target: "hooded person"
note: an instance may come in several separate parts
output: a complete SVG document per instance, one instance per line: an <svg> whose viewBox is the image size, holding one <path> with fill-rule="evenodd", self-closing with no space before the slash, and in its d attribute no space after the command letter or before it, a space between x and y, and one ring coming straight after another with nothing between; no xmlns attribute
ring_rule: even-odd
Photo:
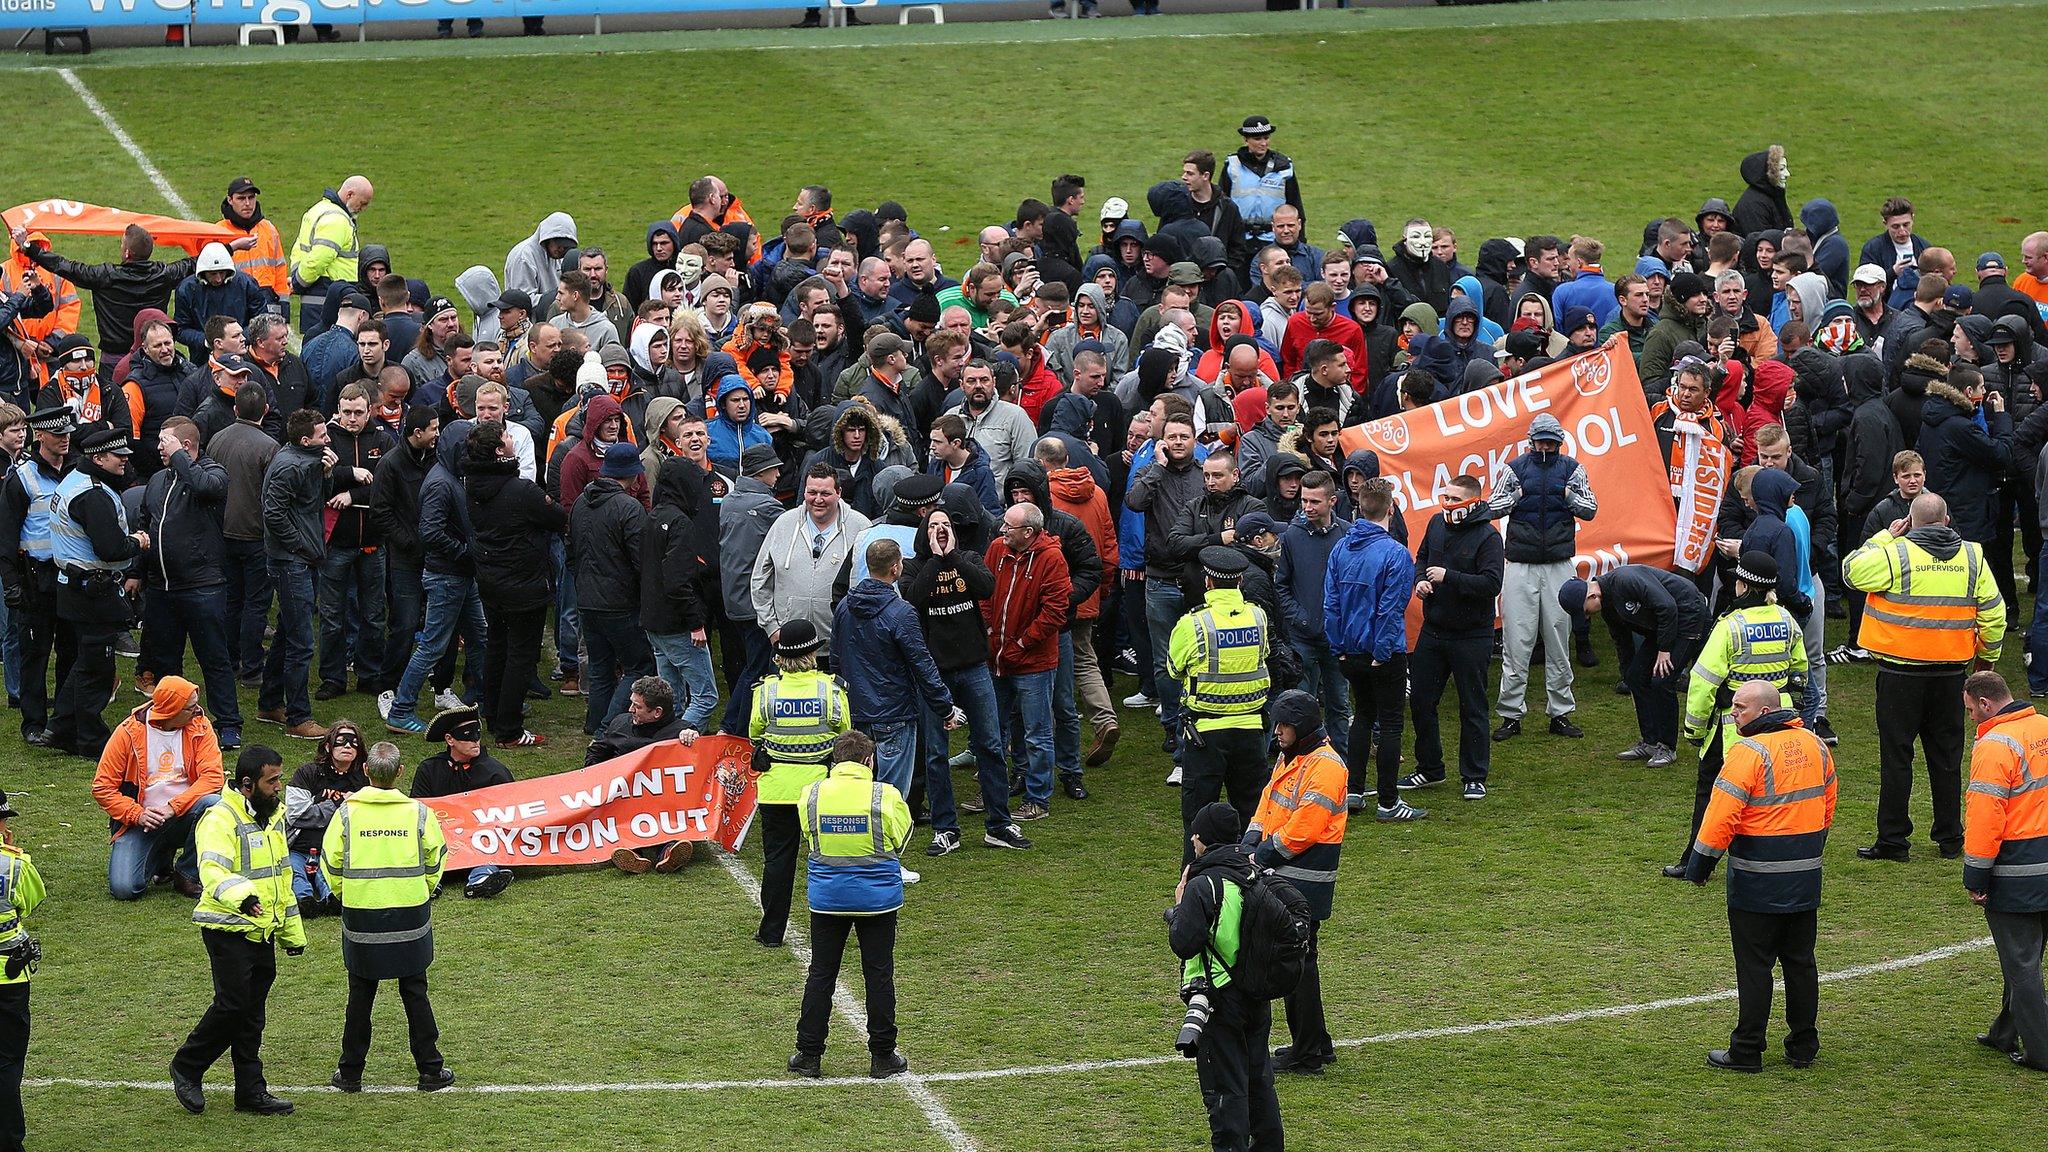
<svg viewBox="0 0 2048 1152"><path fill-rule="evenodd" d="M661 369L665 366L670 337L667 331L657 324L643 323L634 328L628 351L628 368L633 394L649 396L655 392L661 380ZM658 362L655 350L658 345L660 349Z"/></svg>
<svg viewBox="0 0 2048 1152"><path fill-rule="evenodd" d="M1725 199L1718 197L1708 197L1695 216L1695 232L1703 237L1711 234L1707 224L1710 217L1719 217L1723 225L1720 230L1739 233L1735 215ZM1695 262L1703 269L1707 262L1702 258L1703 252L1696 255Z"/></svg>
<svg viewBox="0 0 2048 1152"><path fill-rule="evenodd" d="M1801 584L1810 579L1811 567L1796 532L1787 521L1787 510L1793 505L1799 484L1790 474L1776 468L1764 468L1755 473L1751 481L1750 496L1755 508L1755 515L1741 537L1741 553L1756 551L1769 554L1776 564L1778 602L1789 610L1796 620L1804 621L1813 606L1811 599L1801 588Z"/></svg>
<svg viewBox="0 0 2048 1152"><path fill-rule="evenodd" d="M669 458L683 455L683 447L667 425L678 411L688 411L684 400L671 396L657 396L649 401L647 416L648 424L643 439L645 446L642 453L643 466L650 477L658 477L660 465Z"/></svg>
<svg viewBox="0 0 2048 1152"><path fill-rule="evenodd" d="M1360 449L1350 453L1345 459L1339 473L1337 518L1349 521L1357 519L1356 494L1363 481L1378 478L1381 474L1381 464L1377 453L1369 449ZM1405 517L1397 509L1385 531L1405 547L1409 543Z"/></svg>
<svg viewBox="0 0 2048 1152"><path fill-rule="evenodd" d="M1509 292L1510 285L1519 278L1517 274L1522 260L1522 250L1519 241L1503 238L1490 238L1481 244L1475 272L1481 282L1484 294L1482 310L1487 319L1504 328L1512 321L1512 304Z"/></svg>
<svg viewBox="0 0 2048 1152"><path fill-rule="evenodd" d="M1437 374L1440 381L1453 388L1462 380L1466 365L1475 361L1492 362L1496 348L1494 342L1483 339L1483 332L1488 324L1476 303L1470 298L1460 296L1453 298L1443 319L1441 335L1427 343L1428 359L1445 361L1441 369L1434 362L1429 365ZM1462 329L1468 319L1473 329L1470 333Z"/></svg>
<svg viewBox="0 0 2048 1152"><path fill-rule="evenodd" d="M1432 255L1433 231L1425 221L1411 221L1404 229L1402 238L1388 258L1386 265L1388 272L1414 298L1427 303L1440 312L1448 308L1450 301L1450 288L1456 278L1450 264Z"/></svg>
<svg viewBox="0 0 2048 1152"><path fill-rule="evenodd" d="M746 380L735 372L718 379L714 396L713 416L706 422L710 440L708 454L714 465L729 471L737 471L746 448L756 445L772 447L772 435L758 423L754 395Z"/></svg>
<svg viewBox="0 0 2048 1152"><path fill-rule="evenodd" d="M1479 317L1476 339L1486 345L1498 347L1498 343L1505 335L1505 328L1486 316L1484 312L1484 291L1477 276L1468 275L1459 278L1451 285L1457 294L1453 296L1444 316L1442 331L1447 334L1452 316L1458 314L1457 303L1462 300L1470 304Z"/></svg>
<svg viewBox="0 0 2048 1152"><path fill-rule="evenodd" d="M1198 218L1195 201L1184 183L1176 179L1156 183L1147 191L1147 205L1158 220L1154 236L1170 236L1179 242L1183 259L1187 259L1196 241L1212 235L1208 227Z"/></svg>
<svg viewBox="0 0 2048 1152"><path fill-rule="evenodd" d="M1812 267L1827 279L1827 298L1841 298L1847 295L1851 266L1851 255L1847 240L1841 235L1839 213L1830 200L1817 198L1804 203L1800 210L1800 221L1813 245ZM1808 319L1809 324L1817 324L1818 312Z"/></svg>
<svg viewBox="0 0 2048 1152"><path fill-rule="evenodd" d="M474 318L474 325L470 334L477 343L502 342L503 335L499 318L500 300L503 294L496 275L487 266L473 265L456 276L455 285L458 293L471 310Z"/></svg>
<svg viewBox="0 0 2048 1152"><path fill-rule="evenodd" d="M246 326L258 315L266 311L271 301L268 291L253 278L236 268L230 251L226 245L214 241L203 248L191 274L178 283L173 294L173 311L177 325L177 336L195 359L208 355L204 332L206 321L215 316L227 316ZM207 280L208 276L222 274L226 277L218 283Z"/></svg>
<svg viewBox="0 0 2048 1152"><path fill-rule="evenodd" d="M564 508L573 507L583 488L602 471L608 443L630 442L629 423L618 401L607 392L597 392L586 401L581 412L582 422L578 438L568 447L559 466L559 502ZM623 480L620 485L646 505L651 498L644 472L640 475ZM609 439L601 439L609 428Z"/></svg>
<svg viewBox="0 0 2048 1152"><path fill-rule="evenodd" d="M1789 317L1801 320L1812 331L1818 331L1828 298L1828 283L1823 275L1810 271L1797 274L1787 282L1785 293L1788 303L1796 300L1797 315Z"/></svg>
<svg viewBox="0 0 2048 1152"><path fill-rule="evenodd" d="M1951 527L1965 540L1987 545L1995 539L2001 475L2012 469L2013 426L2009 413L1981 404L1982 425L1978 421L1980 405L1965 395L1961 381L1980 382L1978 374L1959 365L1952 368L1947 380L1928 383L1919 436L1914 446L1925 461L1926 489L1942 496L1948 503Z"/></svg>
<svg viewBox="0 0 2048 1152"><path fill-rule="evenodd" d="M828 443L810 453L799 472L808 473L817 463L829 463L840 472L842 499L865 518L875 519L883 512L872 489L879 471L894 463L916 468L917 458L909 452L900 425L892 418L879 415L864 398L856 398L843 405L832 424Z"/></svg>
<svg viewBox="0 0 2048 1152"><path fill-rule="evenodd" d="M1227 298L1216 305L1210 316L1207 345L1193 368L1193 375L1204 384L1214 385L1223 374L1227 363L1227 344L1240 336L1253 341L1259 353L1258 371L1268 381L1277 381L1283 377L1270 349L1262 339L1258 313L1247 301Z"/></svg>
<svg viewBox="0 0 2048 1152"><path fill-rule="evenodd" d="M1774 144L1765 150L1751 153L1740 162L1739 171L1745 187L1734 208L1736 231L1746 236L1771 229L1782 231L1793 227L1794 221L1786 195L1789 173L1783 146Z"/></svg>
<svg viewBox="0 0 2048 1152"><path fill-rule="evenodd" d="M1747 290L1747 297L1744 308L1748 313L1768 317L1776 291L1770 267L1775 263L1775 255L1783 240L1783 231L1778 229L1767 229L1745 235L1741 252L1737 262L1737 269L1743 274ZM1767 249L1771 263L1764 262Z"/></svg>
<svg viewBox="0 0 2048 1152"><path fill-rule="evenodd" d="M651 289L654 276L662 270L675 268L677 255L682 247L678 230L672 222L663 220L649 225L646 231L645 246L648 256L630 267L623 282L622 290L630 307L636 309L654 294ZM665 248L657 245L657 240L665 240Z"/></svg>
<svg viewBox="0 0 2048 1152"><path fill-rule="evenodd" d="M1400 349L1400 328L1390 313L1386 296L1381 287L1371 283L1356 283L1344 304L1345 312L1360 326L1367 353L1366 358L1369 369L1384 377L1384 370L1394 366Z"/></svg>
<svg viewBox="0 0 2048 1152"><path fill-rule="evenodd" d="M568 213L554 212L545 217L528 237L509 249L506 257L503 281L504 288L524 291L539 303L554 300L559 283L560 261L579 243L576 223Z"/></svg>
<svg viewBox="0 0 2048 1152"><path fill-rule="evenodd" d="M1051 415L1044 439L1056 440L1065 448L1069 466L1084 468L1090 472L1096 484L1106 492L1109 485L1109 470L1094 448L1094 442L1097 405L1093 399L1068 391L1050 406Z"/></svg>
<svg viewBox="0 0 2048 1152"><path fill-rule="evenodd" d="M1084 278L1075 291L1072 321L1049 334L1044 345L1046 365L1064 384L1072 383L1072 357L1085 340L1098 344L1108 366L1110 377L1114 378L1129 370L1131 356L1128 339L1122 331L1109 324L1110 304L1102 288L1091 279ZM1092 270L1101 268L1109 263L1106 257L1089 258L1088 267ZM1080 305L1084 300L1092 310L1092 318L1082 320Z"/></svg>

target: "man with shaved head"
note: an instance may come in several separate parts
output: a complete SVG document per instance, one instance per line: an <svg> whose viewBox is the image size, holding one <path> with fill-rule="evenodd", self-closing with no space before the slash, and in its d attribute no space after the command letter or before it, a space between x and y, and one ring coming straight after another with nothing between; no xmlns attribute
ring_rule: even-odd
<svg viewBox="0 0 2048 1152"><path fill-rule="evenodd" d="M350 175L335 189L330 189L304 214L288 261L293 292L301 297L300 326L302 337L310 339L322 330L321 316L330 284L357 280L359 249L358 217L369 205L374 195L374 185L363 175Z"/></svg>
<svg viewBox="0 0 2048 1152"><path fill-rule="evenodd" d="M1997 664L2006 627L2006 609L1980 545L1962 538L1950 525L1946 501L1935 492L1923 492L1913 500L1908 513L1876 533L1844 562L1847 584L1868 595L1857 642L1878 660L1875 709L1881 770L1876 843L1856 850L1864 860L1907 860L1912 825L1908 812L1912 784L1913 744L1918 738L1926 760L1934 819L1931 837L1945 859L1963 854L1960 772L1965 740L1962 689L1969 672Z"/></svg>

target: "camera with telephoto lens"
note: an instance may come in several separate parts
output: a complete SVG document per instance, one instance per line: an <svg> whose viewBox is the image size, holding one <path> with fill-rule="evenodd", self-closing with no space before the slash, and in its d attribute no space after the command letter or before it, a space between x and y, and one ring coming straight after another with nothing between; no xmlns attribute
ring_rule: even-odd
<svg viewBox="0 0 2048 1152"><path fill-rule="evenodd" d="M6 957L4 970L6 979L11 981L19 977L23 970L34 972L38 966L42 953L39 941L32 937L24 936L17 943L6 949L0 951L0 956Z"/></svg>
<svg viewBox="0 0 2048 1152"><path fill-rule="evenodd" d="M1180 995L1187 1006L1174 1046L1184 1057L1194 1058L1211 1013L1211 985L1206 978L1196 978L1181 987Z"/></svg>

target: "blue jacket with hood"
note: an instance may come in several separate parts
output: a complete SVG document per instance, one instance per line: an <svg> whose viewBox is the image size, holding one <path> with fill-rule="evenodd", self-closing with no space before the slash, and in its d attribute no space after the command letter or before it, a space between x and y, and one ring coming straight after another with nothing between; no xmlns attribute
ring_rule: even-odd
<svg viewBox="0 0 2048 1152"><path fill-rule="evenodd" d="M1800 210L1800 222L1813 242L1813 269L1824 275L1828 283L1828 293L1831 298L1846 297L1850 271L1850 249L1839 229L1839 213L1829 200L1817 198L1807 202Z"/></svg>
<svg viewBox="0 0 2048 1152"><path fill-rule="evenodd" d="M1762 551L1771 555L1778 565L1778 602L1803 621L1811 609L1811 601L1801 589L1802 577L1808 566L1806 554L1786 517L1786 510L1796 495L1798 484L1786 471L1770 468L1759 471L1752 482L1751 493L1757 512L1743 535L1740 547L1743 552Z"/></svg>
<svg viewBox="0 0 2048 1152"><path fill-rule="evenodd" d="M1333 654L1359 656L1382 662L1407 651L1405 612L1414 587L1414 563L1406 547L1375 522L1355 520L1330 553L1323 596L1324 632Z"/></svg>
<svg viewBox="0 0 2048 1152"><path fill-rule="evenodd" d="M714 396L713 417L707 424L709 439L707 455L714 463L738 470L744 449L755 445L772 446L772 434L758 423L756 412L751 405L745 423L736 424L727 416L719 400L735 389L751 390L745 379L735 373L720 377Z"/></svg>
<svg viewBox="0 0 2048 1152"><path fill-rule="evenodd" d="M1454 297L1440 326L1440 334L1449 335L1448 322L1452 316L1463 314L1464 310L1458 307L1460 298L1471 305L1471 310L1479 314L1479 323L1474 340L1489 346L1504 337L1505 331L1500 325L1484 315L1484 289L1477 277L1467 275L1455 280L1453 286L1462 293L1462 297Z"/></svg>
<svg viewBox="0 0 2048 1152"><path fill-rule="evenodd" d="M891 585L869 576L850 589L835 607L831 641L833 666L846 684L855 723L862 726L914 723L918 718L920 701L942 716L952 710L952 699L929 652L918 613Z"/></svg>
<svg viewBox="0 0 2048 1152"><path fill-rule="evenodd" d="M473 422L459 419L443 427L437 441L437 460L421 487L419 535L426 573L473 577L475 569L469 546L474 535L469 517L467 495L462 479L461 460Z"/></svg>

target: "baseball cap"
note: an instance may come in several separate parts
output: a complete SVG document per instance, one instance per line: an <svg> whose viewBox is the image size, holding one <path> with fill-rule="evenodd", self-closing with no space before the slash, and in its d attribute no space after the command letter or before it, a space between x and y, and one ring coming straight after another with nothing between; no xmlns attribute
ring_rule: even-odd
<svg viewBox="0 0 2048 1152"><path fill-rule="evenodd" d="M2002 256L1996 252L1985 252L1978 256L1975 266L1979 273L1994 269L2004 271L2006 266Z"/></svg>
<svg viewBox="0 0 2048 1152"><path fill-rule="evenodd" d="M1887 283L1888 275L1884 269L1874 264L1866 264L1858 265L1851 277L1851 283L1874 284L1881 285Z"/></svg>

